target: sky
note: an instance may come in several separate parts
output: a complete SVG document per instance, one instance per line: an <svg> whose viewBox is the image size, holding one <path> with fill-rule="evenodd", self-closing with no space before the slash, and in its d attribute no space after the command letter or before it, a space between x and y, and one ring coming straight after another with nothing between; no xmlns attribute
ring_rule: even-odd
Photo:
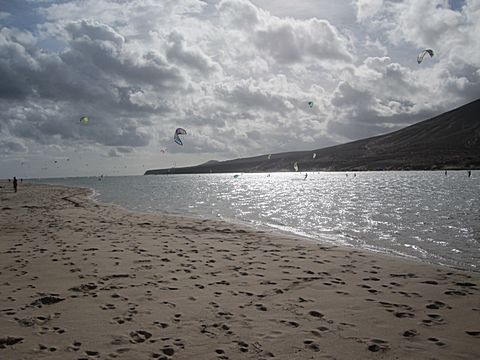
<svg viewBox="0 0 480 360"><path fill-rule="evenodd" d="M394 131L480 98L480 0L162 0L0 0L0 177L50 177L142 174L147 169L194 165L214 159L221 160L287 151L316 149ZM179 126L187 130L181 147L172 140L174 132ZM421 65L416 62L417 53L427 48L435 50L433 58L427 55ZM88 125L78 121L83 115L90 118Z"/></svg>

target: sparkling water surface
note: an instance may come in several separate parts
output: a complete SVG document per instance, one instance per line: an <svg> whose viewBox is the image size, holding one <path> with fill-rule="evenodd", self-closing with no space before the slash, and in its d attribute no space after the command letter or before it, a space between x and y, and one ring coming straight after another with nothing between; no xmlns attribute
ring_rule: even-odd
<svg viewBox="0 0 480 360"><path fill-rule="evenodd" d="M419 259L423 261L476 271L480 271L480 171L474 171L469 179L466 171L449 171L446 177L443 171L361 172L353 173L331 172L310 172L304 181L305 173L241 174L236 178L231 174L179 175L111 177L97 178L69 178L40 180L45 183L94 188L97 200L119 205L131 210L157 212L207 218L219 218L227 221L244 223L262 229L272 229L306 237L316 241L349 246Z"/></svg>

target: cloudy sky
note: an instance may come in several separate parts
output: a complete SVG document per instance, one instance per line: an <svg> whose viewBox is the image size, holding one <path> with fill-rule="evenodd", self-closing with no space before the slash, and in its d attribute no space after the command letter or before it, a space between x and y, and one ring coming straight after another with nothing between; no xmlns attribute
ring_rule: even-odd
<svg viewBox="0 0 480 360"><path fill-rule="evenodd" d="M472 0L161 0L0 0L0 178L125 174L140 174L149 168L193 165L212 159L219 160L285 151L315 149L392 131L467 103L480 96L480 1ZM183 147L173 143L173 132L178 126L187 129ZM435 55L418 65L415 57L424 48L434 49ZM88 126L78 121L83 114L91 117Z"/></svg>

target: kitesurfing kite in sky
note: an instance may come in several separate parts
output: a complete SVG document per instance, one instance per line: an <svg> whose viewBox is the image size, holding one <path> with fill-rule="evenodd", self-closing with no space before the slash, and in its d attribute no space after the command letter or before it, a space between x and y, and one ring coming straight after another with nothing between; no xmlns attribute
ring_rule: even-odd
<svg viewBox="0 0 480 360"><path fill-rule="evenodd" d="M179 145L183 146L183 143L179 136L180 135L186 135L187 133L185 129L181 128L177 128L175 131L174 137L174 141Z"/></svg>
<svg viewBox="0 0 480 360"><path fill-rule="evenodd" d="M434 53L432 49L426 49L422 51L417 55L417 63L420 64L423 60L427 53L432 57L434 56Z"/></svg>
<svg viewBox="0 0 480 360"><path fill-rule="evenodd" d="M90 120L88 116L83 116L80 118L80 122L83 124L88 124Z"/></svg>

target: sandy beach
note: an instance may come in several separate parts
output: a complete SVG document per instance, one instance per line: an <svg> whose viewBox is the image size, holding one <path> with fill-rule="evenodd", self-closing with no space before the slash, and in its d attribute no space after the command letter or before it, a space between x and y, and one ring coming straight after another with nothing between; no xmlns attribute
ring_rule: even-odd
<svg viewBox="0 0 480 360"><path fill-rule="evenodd" d="M0 182L0 359L256 359L480 359L480 276L476 274L348 248L330 246L217 221L128 212L116 206L97 203L90 199L88 190L19 183L19 193L14 193L11 183Z"/></svg>

